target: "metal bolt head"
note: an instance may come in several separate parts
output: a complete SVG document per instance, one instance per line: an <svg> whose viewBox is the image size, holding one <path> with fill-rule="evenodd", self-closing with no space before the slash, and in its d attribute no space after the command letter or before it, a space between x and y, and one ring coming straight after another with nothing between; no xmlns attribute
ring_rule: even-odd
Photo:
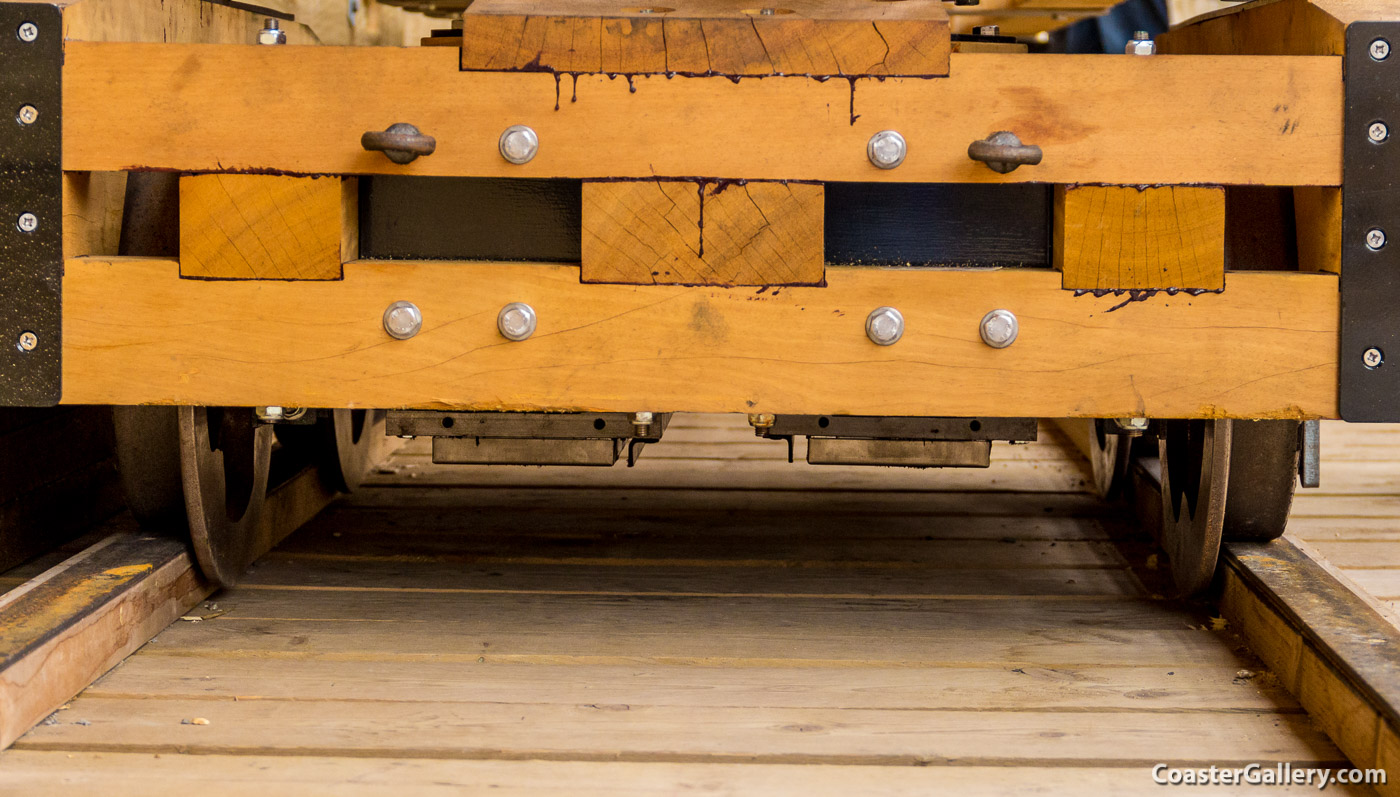
<svg viewBox="0 0 1400 797"><path fill-rule="evenodd" d="M997 25L985 25L981 26L975 26L973 29L973 34L979 36L985 36L994 37L1000 35L999 26Z"/></svg>
<svg viewBox="0 0 1400 797"><path fill-rule="evenodd" d="M749 424L756 430L757 434L761 435L773 426L776 422L776 418L774 414L764 413L751 413L747 415Z"/></svg>
<svg viewBox="0 0 1400 797"><path fill-rule="evenodd" d="M498 329L501 335L512 341L522 341L528 339L537 329L537 315L530 305L519 302L513 302L504 306L498 314Z"/></svg>
<svg viewBox="0 0 1400 797"><path fill-rule="evenodd" d="M866 333L871 341L882 346L891 346L901 339L904 331L905 323L902 315L897 309L887 306L882 306L874 310L868 315L866 323Z"/></svg>
<svg viewBox="0 0 1400 797"><path fill-rule="evenodd" d="M39 224L38 216L31 212L23 212L18 217L16 221L16 228L22 232L29 233L36 231Z"/></svg>
<svg viewBox="0 0 1400 797"><path fill-rule="evenodd" d="M1382 61L1387 59L1390 53L1391 48L1389 42L1383 38L1377 38L1372 41L1369 46L1369 53L1372 59L1376 61Z"/></svg>
<svg viewBox="0 0 1400 797"><path fill-rule="evenodd" d="M1373 347L1369 347L1363 353L1363 364L1369 369L1374 369L1383 364L1384 358L1383 353L1379 348Z"/></svg>
<svg viewBox="0 0 1400 797"><path fill-rule="evenodd" d="M1131 55L1155 55L1155 44L1147 31L1135 31L1133 36L1127 43L1125 47L1125 53Z"/></svg>
<svg viewBox="0 0 1400 797"><path fill-rule="evenodd" d="M403 301L397 301L388 306L383 316L383 325L387 334L396 339L404 340L414 337L421 330L423 319L420 309L413 302Z"/></svg>
<svg viewBox="0 0 1400 797"><path fill-rule="evenodd" d="M279 406L256 407L254 411L258 420L266 423L279 421L284 419L284 408Z"/></svg>
<svg viewBox="0 0 1400 797"><path fill-rule="evenodd" d="M873 165L881 169L892 169L898 166L904 161L907 154L907 143L901 134L892 130L885 130L876 133L869 140L867 147L867 154L870 161Z"/></svg>
<svg viewBox="0 0 1400 797"><path fill-rule="evenodd" d="M1019 325L1016 317L1011 311L1003 309L997 309L987 313L981 320L979 329L981 338L985 344L994 348L1004 348L1009 346L1016 340L1019 330Z"/></svg>
<svg viewBox="0 0 1400 797"><path fill-rule="evenodd" d="M16 115L16 119L20 125L32 125L37 121L39 114L38 109L32 105L27 104L20 107Z"/></svg>
<svg viewBox="0 0 1400 797"><path fill-rule="evenodd" d="M1385 246L1387 240L1385 232L1378 228L1372 228L1366 232L1365 242L1367 247L1372 250L1379 250Z"/></svg>
<svg viewBox="0 0 1400 797"><path fill-rule="evenodd" d="M27 21L20 24L16 31L16 35L19 40L28 43L32 43L37 39L39 32L38 26L34 23Z"/></svg>
<svg viewBox="0 0 1400 797"><path fill-rule="evenodd" d="M503 132L499 140L499 151L503 158L512 164L523 164L532 160L538 152L539 146L539 140L535 131L530 127L523 125L512 125Z"/></svg>
<svg viewBox="0 0 1400 797"><path fill-rule="evenodd" d="M31 352L37 348L39 341L37 335L31 331L22 331L18 337L16 344L17 349L23 352Z"/></svg>
<svg viewBox="0 0 1400 797"><path fill-rule="evenodd" d="M1372 142L1379 143L1387 139L1389 134L1387 125L1382 122L1378 121L1372 123L1368 128L1368 137Z"/></svg>
<svg viewBox="0 0 1400 797"><path fill-rule="evenodd" d="M1139 435L1147 430L1149 426L1149 422L1147 418L1143 417L1135 417L1133 418L1124 418L1114 419L1114 424L1118 427L1119 431L1129 434Z"/></svg>
<svg viewBox="0 0 1400 797"><path fill-rule="evenodd" d="M282 45L286 44L286 36L285 31L281 30L279 21L277 19L267 18L264 27L258 34L258 43L262 45Z"/></svg>

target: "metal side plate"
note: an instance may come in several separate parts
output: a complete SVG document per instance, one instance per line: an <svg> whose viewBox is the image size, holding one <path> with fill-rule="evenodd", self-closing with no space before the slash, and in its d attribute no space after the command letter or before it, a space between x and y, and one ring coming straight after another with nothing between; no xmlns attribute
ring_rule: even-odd
<svg viewBox="0 0 1400 797"><path fill-rule="evenodd" d="M1341 274L1341 336L1339 356L1339 402L1342 419L1354 422L1400 421L1400 197L1395 192L1400 186L1400 22L1356 22L1347 27L1344 67L1345 97L1343 155Z"/></svg>
<svg viewBox="0 0 1400 797"><path fill-rule="evenodd" d="M36 406L57 404L61 395L61 290L62 274L61 69L62 63L61 10L45 3L0 3L0 130L0 240L0 406Z"/></svg>

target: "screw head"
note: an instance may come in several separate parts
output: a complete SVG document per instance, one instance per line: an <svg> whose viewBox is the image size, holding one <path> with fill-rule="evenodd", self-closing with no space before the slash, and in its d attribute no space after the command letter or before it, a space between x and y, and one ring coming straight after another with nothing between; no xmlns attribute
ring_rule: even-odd
<svg viewBox="0 0 1400 797"><path fill-rule="evenodd" d="M17 121L22 125L32 125L37 121L39 114L38 109L32 105L27 104L20 107L16 115Z"/></svg>
<svg viewBox="0 0 1400 797"><path fill-rule="evenodd" d="M499 150L502 157L510 163L523 164L532 160L538 152L539 140L535 131L530 127L523 125L512 125L503 132L499 141Z"/></svg>
<svg viewBox="0 0 1400 797"><path fill-rule="evenodd" d="M1132 433L1140 433L1144 432L1148 429L1149 423L1148 419L1144 417L1135 417L1131 418L1124 418L1114 419L1115 424L1121 431Z"/></svg>
<svg viewBox="0 0 1400 797"><path fill-rule="evenodd" d="M1365 350L1362 357L1364 365L1369 369L1374 369L1383 364L1384 360L1383 352L1379 348L1371 347Z"/></svg>
<svg viewBox="0 0 1400 797"><path fill-rule="evenodd" d="M16 221L16 228L22 232L29 233L36 231L39 224L38 216L31 212L23 212L18 217Z"/></svg>
<svg viewBox="0 0 1400 797"><path fill-rule="evenodd" d="M263 29L259 31L258 39L258 43L262 45L282 45L286 44L286 32L280 29L280 24L279 20L272 18L267 18Z"/></svg>
<svg viewBox="0 0 1400 797"><path fill-rule="evenodd" d="M406 301L397 301L389 305L383 316L383 325L387 334L396 339L404 340L414 337L421 330L423 319L421 311L414 303Z"/></svg>
<svg viewBox="0 0 1400 797"><path fill-rule="evenodd" d="M530 305L519 302L513 302L504 306L498 314L498 329L501 335L512 341L522 341L528 339L537 329L537 315Z"/></svg>
<svg viewBox="0 0 1400 797"><path fill-rule="evenodd" d="M39 32L38 26L32 22L27 21L20 24L16 31L17 38L22 41L28 43L34 42L37 39Z"/></svg>
<svg viewBox="0 0 1400 797"><path fill-rule="evenodd" d="M31 352L37 348L39 341L37 335L31 331L22 331L18 337L16 344L17 349L23 352Z"/></svg>
<svg viewBox="0 0 1400 797"><path fill-rule="evenodd" d="M1155 43L1152 39L1150 33L1146 31L1134 31L1132 38L1125 44L1125 54L1134 55L1155 55Z"/></svg>
<svg viewBox="0 0 1400 797"><path fill-rule="evenodd" d="M901 339L904 331L905 323L902 315L897 309L887 306L882 306L874 310L868 315L866 323L866 332L869 339L878 345L885 346L893 345Z"/></svg>
<svg viewBox="0 0 1400 797"><path fill-rule="evenodd" d="M981 338L985 344L998 349L1008 347L1016 340L1019 330L1019 325L1016 317L1011 311L1003 309L997 309L987 313L981 320L979 329Z"/></svg>
<svg viewBox="0 0 1400 797"><path fill-rule="evenodd" d="M1368 138L1373 142L1378 143L1387 139L1389 134L1387 124L1377 121L1370 124L1368 128Z"/></svg>
<svg viewBox="0 0 1400 797"><path fill-rule="evenodd" d="M1385 232L1378 228L1372 228L1366 232L1365 241L1368 248L1374 251L1379 250L1385 246L1387 240Z"/></svg>
<svg viewBox="0 0 1400 797"><path fill-rule="evenodd" d="M1390 53L1390 44L1385 38L1377 38L1372 41L1369 46L1369 52L1370 56L1373 60L1380 61L1386 60Z"/></svg>
<svg viewBox="0 0 1400 797"><path fill-rule="evenodd" d="M879 169L892 169L898 166L904 161L907 154L907 143L901 134L892 130L886 130L875 133L869 140L867 147L867 154L871 163Z"/></svg>

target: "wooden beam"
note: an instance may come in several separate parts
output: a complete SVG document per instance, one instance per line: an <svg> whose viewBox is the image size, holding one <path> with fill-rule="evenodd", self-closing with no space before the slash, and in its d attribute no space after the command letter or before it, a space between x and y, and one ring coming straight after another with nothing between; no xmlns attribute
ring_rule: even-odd
<svg viewBox="0 0 1400 797"><path fill-rule="evenodd" d="M582 281L636 284L771 285L820 284L823 274L824 189L821 185L760 182L643 181L584 182L582 201Z"/></svg>
<svg viewBox="0 0 1400 797"><path fill-rule="evenodd" d="M452 48L227 47L194 45L77 44L67 47L64 75L64 169L72 170L280 171L307 174L374 173L516 177L631 178L721 176L757 179L942 182L1256 183L1282 185L1338 185L1341 178L1341 78L1338 58L1157 57L1132 59L1085 55L954 54L949 78L838 81L793 77L755 79L580 76L577 81L548 74L460 72ZM1044 149L1043 163L1001 175L967 158L968 144L1005 129ZM403 166L359 147L361 134L409 121L438 140L438 152ZM533 126L541 138L540 154L526 165L508 164L496 150L501 131L516 123ZM876 169L865 156L871 134L897 128L909 142L909 157L895 170ZM1136 112L1144 107L1173 109L1169 114Z"/></svg>
<svg viewBox="0 0 1400 797"><path fill-rule="evenodd" d="M826 287L740 288L580 284L575 266L442 262L357 262L346 265L343 282L182 281L174 260L78 259L68 261L64 285L64 401L76 403L169 403L501 410L672 411L955 416L1104 417L1336 417L1338 306L1335 276L1292 272L1236 273L1222 294L1095 297L1061 290L1058 272L1036 269L975 271L830 267ZM538 331L526 342L508 342L495 329L498 310L511 301L529 302L539 317ZM868 312L884 304L899 308L908 324L902 341L886 348L869 342L863 329ZM1008 308L1020 318L1020 336L1010 348L992 349L979 341L979 319L994 308ZM382 311L396 299L418 303L425 326L415 338L397 342L382 331Z"/></svg>
<svg viewBox="0 0 1400 797"><path fill-rule="evenodd" d="M358 223L356 181L352 178L305 178L269 175L213 174L180 177L180 254L181 276L208 279L340 279L342 262L358 257Z"/></svg>
<svg viewBox="0 0 1400 797"><path fill-rule="evenodd" d="M868 0L796 0L766 15L749 0L719 0L677 9L662 6L640 7L618 0L476 0L463 14L462 68L468 70L539 70L569 73L660 74L859 76L869 75L946 76L950 42L948 16L938 0L873 3Z"/></svg>
<svg viewBox="0 0 1400 797"><path fill-rule="evenodd" d="M1054 263L1063 275L1063 288L1079 290L1163 289L1168 288L1218 290L1225 288L1225 190L1220 187L1180 186L1062 186L1056 188L1055 205Z"/></svg>

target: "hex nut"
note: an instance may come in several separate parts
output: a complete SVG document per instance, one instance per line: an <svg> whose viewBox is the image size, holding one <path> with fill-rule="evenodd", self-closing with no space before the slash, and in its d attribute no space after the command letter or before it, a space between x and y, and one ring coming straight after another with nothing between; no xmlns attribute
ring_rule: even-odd
<svg viewBox="0 0 1400 797"><path fill-rule="evenodd" d="M504 159L511 163L519 165L529 162L537 155L539 147L539 137L533 129L525 125L511 125L502 133L498 143L500 153Z"/></svg>
<svg viewBox="0 0 1400 797"><path fill-rule="evenodd" d="M987 313L982 319L979 326L979 331L981 338L986 345L995 348L1006 348L1016 341L1019 331L1019 324L1017 318L1011 311L1003 309L997 309Z"/></svg>
<svg viewBox="0 0 1400 797"><path fill-rule="evenodd" d="M389 305L383 316L383 326L387 334L396 339L406 340L415 336L421 329L423 321L423 316L421 311L414 303L406 301L397 301Z"/></svg>
<svg viewBox="0 0 1400 797"><path fill-rule="evenodd" d="M532 336L537 327L537 315L530 305L520 302L513 302L504 306L498 314L498 330L503 337L513 341L523 341Z"/></svg>
<svg viewBox="0 0 1400 797"><path fill-rule="evenodd" d="M885 346L893 345L901 339L904 332L905 323L902 315L897 309L887 306L882 306L874 310L868 315L866 323L866 332L869 339L878 345Z"/></svg>
<svg viewBox="0 0 1400 797"><path fill-rule="evenodd" d="M1136 31L1133 36L1126 44L1125 49L1125 53L1129 55L1138 55L1149 56L1155 54L1155 43L1145 31Z"/></svg>

